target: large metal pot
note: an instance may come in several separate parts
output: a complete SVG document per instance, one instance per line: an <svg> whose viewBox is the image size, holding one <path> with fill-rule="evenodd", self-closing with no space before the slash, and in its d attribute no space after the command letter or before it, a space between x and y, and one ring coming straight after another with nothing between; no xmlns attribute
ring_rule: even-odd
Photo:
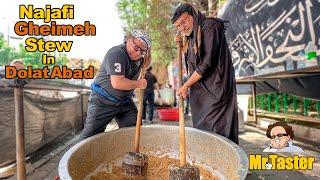
<svg viewBox="0 0 320 180"><path fill-rule="evenodd" d="M133 143L135 128L131 127L108 132L94 136L78 143L65 153L60 161L59 166L59 175L61 179L82 179L92 172L101 164L117 159L133 149ZM187 150L188 159L196 160L196 164L202 164L204 163L212 167L224 178L221 179L243 179L246 177L248 166L248 160L246 155L242 149L237 145L229 140L217 134L202 131L192 128L186 128ZM178 134L178 126L173 126L150 125L148 126L143 126L141 134L141 152L158 152L169 153L178 158L178 149L179 145Z"/></svg>

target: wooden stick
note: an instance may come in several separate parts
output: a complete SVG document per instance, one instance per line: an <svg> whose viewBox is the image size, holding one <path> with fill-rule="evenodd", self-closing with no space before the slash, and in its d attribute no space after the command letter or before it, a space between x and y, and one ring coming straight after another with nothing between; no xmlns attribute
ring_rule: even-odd
<svg viewBox="0 0 320 180"><path fill-rule="evenodd" d="M180 95L178 99L179 101L179 133L180 149L179 147L180 153L180 164L181 166L185 166L186 164L186 148L185 129L184 108L184 101L182 96ZM182 45L181 38L179 34L177 34L178 37L176 38L178 53L178 57L179 75L179 88L181 88L183 84L182 79Z"/></svg>
<svg viewBox="0 0 320 180"><path fill-rule="evenodd" d="M144 90L143 89L139 89L138 92L138 111L136 125L135 134L134 151L137 153L139 153L140 135L141 129L142 114L143 106L143 102ZM145 77L146 69L146 59L144 59L144 63L140 74L140 79L144 78Z"/></svg>
<svg viewBox="0 0 320 180"><path fill-rule="evenodd" d="M25 142L24 123L24 107L23 102L24 104L23 97L23 88L21 87L15 87L14 89L15 109L15 118L16 138L16 149L17 169L17 179L20 180L25 180L26 178L26 170L25 151Z"/></svg>

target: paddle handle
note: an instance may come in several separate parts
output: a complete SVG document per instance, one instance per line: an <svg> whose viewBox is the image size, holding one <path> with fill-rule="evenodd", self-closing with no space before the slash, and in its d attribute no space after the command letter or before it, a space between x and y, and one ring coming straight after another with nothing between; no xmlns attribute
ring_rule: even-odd
<svg viewBox="0 0 320 180"><path fill-rule="evenodd" d="M180 155L180 164L181 166L185 166L186 164L186 147L185 128L184 109L184 101L181 95L178 99L179 111L179 142L180 149L179 147ZM177 57L178 55L178 63L179 71L178 75L179 83L179 88L182 87L183 83L182 74L182 40L179 34L176 35L176 40L178 52Z"/></svg>
<svg viewBox="0 0 320 180"><path fill-rule="evenodd" d="M138 111L136 123L135 135L134 144L134 151L137 153L139 153L140 135L141 131L142 118L143 104L144 89L138 89ZM145 77L146 69L146 59L144 59L144 63L142 69L140 73L140 78L138 79L143 79Z"/></svg>

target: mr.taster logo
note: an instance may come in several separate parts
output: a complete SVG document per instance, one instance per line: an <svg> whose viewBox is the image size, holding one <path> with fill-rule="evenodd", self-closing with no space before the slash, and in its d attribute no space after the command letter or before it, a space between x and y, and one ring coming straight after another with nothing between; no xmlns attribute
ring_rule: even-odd
<svg viewBox="0 0 320 180"><path fill-rule="evenodd" d="M255 154L257 155L249 155L249 169L252 170L303 170L312 170L315 159L314 157L300 157L297 155L292 156L294 157L283 157L275 154L271 154L266 157L265 157L260 154Z"/></svg>
<svg viewBox="0 0 320 180"><path fill-rule="evenodd" d="M269 125L266 134L267 136L270 140L267 148L264 149L263 152L304 152L300 147L293 145L294 131L293 131L291 126L290 126L284 122L276 122L275 124Z"/></svg>
<svg viewBox="0 0 320 180"><path fill-rule="evenodd" d="M276 154L271 154L265 157L260 154L253 155L249 155L249 165L250 163L249 169L254 170L264 170L268 169L279 170L312 170L315 159L314 157L304 157L296 155L292 157L283 157ZM269 126L266 134L269 139L268 147L263 150L263 152L270 152L274 153L281 152L301 153L304 152L300 147L293 145L294 131L293 133L292 127L287 124L283 122L277 122Z"/></svg>

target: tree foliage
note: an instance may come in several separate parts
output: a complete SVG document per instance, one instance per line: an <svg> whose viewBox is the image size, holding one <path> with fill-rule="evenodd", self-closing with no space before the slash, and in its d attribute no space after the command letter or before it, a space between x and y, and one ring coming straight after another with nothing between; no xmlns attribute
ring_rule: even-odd
<svg viewBox="0 0 320 180"><path fill-rule="evenodd" d="M147 1L145 0L122 0L118 1L117 6L119 13L121 19L124 20L126 24L124 28L125 32L127 32L137 28L146 29L146 25L147 23L146 21L148 12L148 8Z"/></svg>
<svg viewBox="0 0 320 180"><path fill-rule="evenodd" d="M175 9L178 5L182 3L187 2L194 4L199 10L203 12L208 11L208 0L193 0L189 1L185 0L180 1L174 0L118 0L117 6L120 18L124 23L124 31L127 32L132 30L138 28L146 30L150 33L153 43L152 48L152 58L154 62L161 63L167 65L173 60L176 54L176 46L174 41L174 37L176 33L176 30L171 23L171 17ZM216 8L219 0L211 0L214 4ZM221 1L220 5L224 3L225 0L221 0Z"/></svg>
<svg viewBox="0 0 320 180"><path fill-rule="evenodd" d="M154 62L159 62L164 64L168 64L174 57L175 53L175 45L173 39L174 39L175 31L170 21L171 16L174 8L174 4L172 0L119 0L117 4L118 10L119 11L120 19L124 21L125 26L124 27L125 32L127 32L137 28L142 29L148 31L152 39L152 58Z"/></svg>
<svg viewBox="0 0 320 180"><path fill-rule="evenodd" d="M0 65L6 65L8 64L15 58L16 54L17 53L14 53L12 48L9 47L7 42L5 40L3 34L0 34Z"/></svg>
<svg viewBox="0 0 320 180"><path fill-rule="evenodd" d="M42 53L38 51L34 52L27 52L22 44L20 44L18 50L16 50L9 46L7 42L2 34L0 34L0 66L9 65L12 60L17 59L23 59L23 61L26 66L30 65L34 68L41 68L46 66L42 64ZM54 65L60 65L58 66L66 65L67 61L68 61L67 56L66 54L62 53L57 53L56 56L56 64Z"/></svg>

